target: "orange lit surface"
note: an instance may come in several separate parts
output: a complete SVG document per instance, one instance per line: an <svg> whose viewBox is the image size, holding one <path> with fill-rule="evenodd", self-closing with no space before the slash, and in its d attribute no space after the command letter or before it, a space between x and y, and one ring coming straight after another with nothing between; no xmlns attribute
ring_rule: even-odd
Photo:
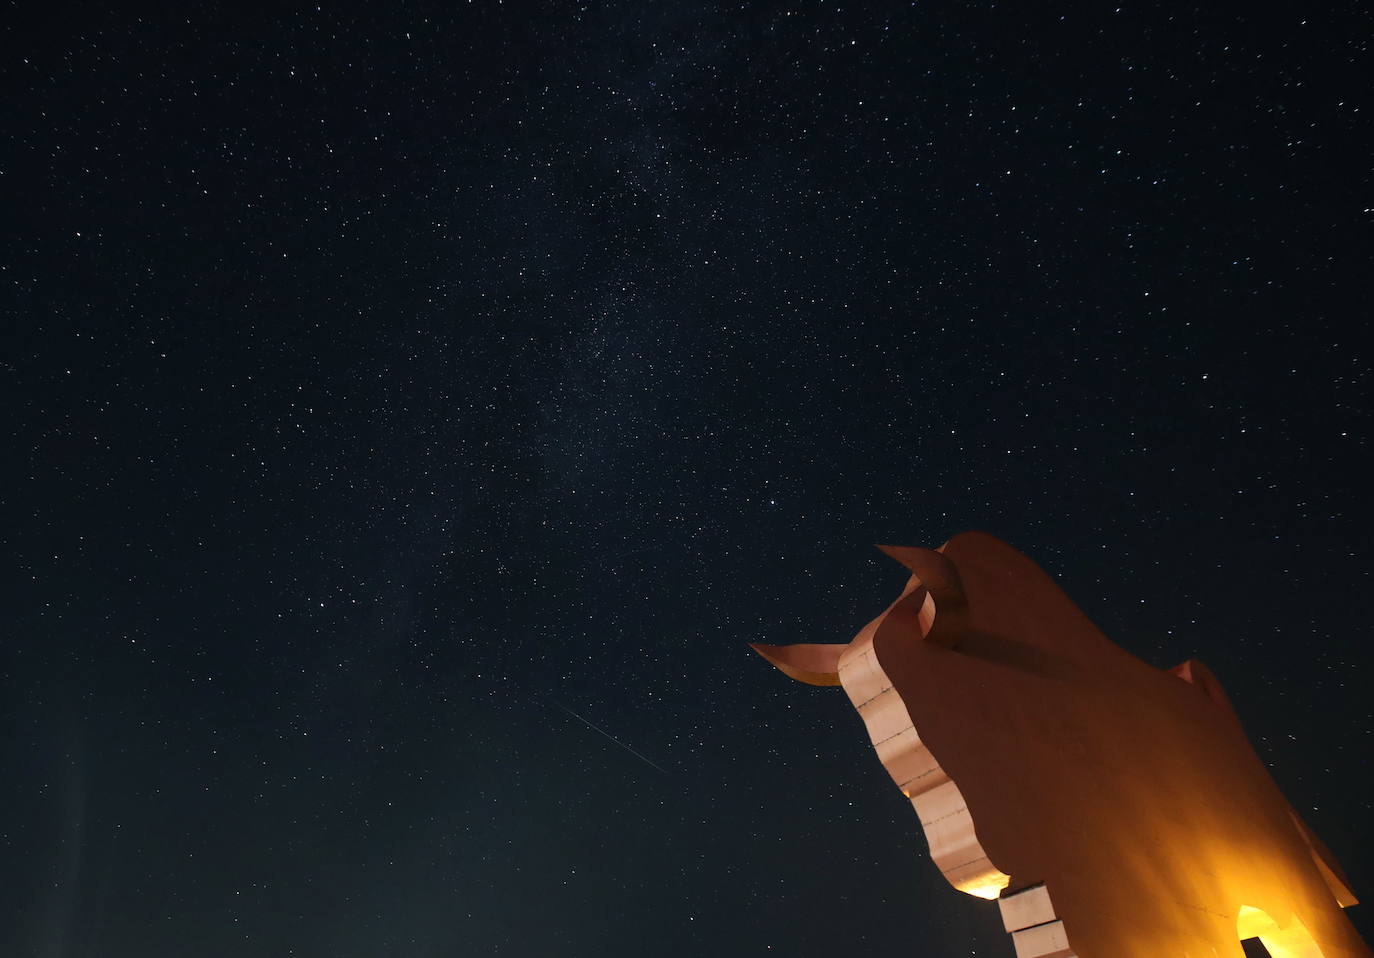
<svg viewBox="0 0 1374 958"><path fill-rule="evenodd" d="M1241 938L1259 937L1274 958L1372 958L1340 909L1355 901L1335 859L1292 811L1249 744L1217 680L1196 660L1166 672L1147 665L1110 642L1033 562L992 536L966 532L939 550L886 549L914 573L899 599L846 645L757 648L792 677L817 685L840 684L861 715L879 759L918 814L936 864L958 890L999 901L1018 958L1242 958Z"/></svg>

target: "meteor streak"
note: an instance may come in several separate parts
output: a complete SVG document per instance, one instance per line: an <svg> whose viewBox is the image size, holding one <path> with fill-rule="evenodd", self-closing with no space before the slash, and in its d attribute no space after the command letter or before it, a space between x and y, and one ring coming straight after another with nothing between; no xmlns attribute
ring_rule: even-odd
<svg viewBox="0 0 1374 958"><path fill-rule="evenodd" d="M578 713L556 701L559 708L611 741L664 775L671 775L669 773L640 753L613 736Z"/></svg>

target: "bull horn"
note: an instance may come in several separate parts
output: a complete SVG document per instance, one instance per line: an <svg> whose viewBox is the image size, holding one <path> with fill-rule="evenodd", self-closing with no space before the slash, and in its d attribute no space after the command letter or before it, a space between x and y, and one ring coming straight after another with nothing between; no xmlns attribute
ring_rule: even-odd
<svg viewBox="0 0 1374 958"><path fill-rule="evenodd" d="M839 660L847 645L843 644L798 644L782 646L751 643L751 648L791 678L814 686L837 686L841 685L838 673Z"/></svg>
<svg viewBox="0 0 1374 958"><path fill-rule="evenodd" d="M969 615L968 604L960 574L952 561L940 552L918 547L878 545L877 548L904 566L916 577L927 592L917 613L921 632L925 639L947 648L954 648L968 627Z"/></svg>

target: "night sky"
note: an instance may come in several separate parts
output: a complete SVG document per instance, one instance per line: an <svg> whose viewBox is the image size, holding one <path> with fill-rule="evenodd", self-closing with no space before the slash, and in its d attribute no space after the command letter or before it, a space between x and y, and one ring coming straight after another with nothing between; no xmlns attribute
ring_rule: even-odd
<svg viewBox="0 0 1374 958"><path fill-rule="evenodd" d="M1371 580L1369 254L1369 8L1253 5L1244 13L1188 4L772 3L476 3L308 7L259 18L222 2L135 13L61 2L8 8L0 130L0 438L0 707L0 953L9 956L859 956L1011 956L995 906L950 890L843 693L789 682L746 643L845 642L897 594L907 574L871 544L935 545L968 528L997 534L1040 562L1108 636L1156 667L1198 656L1215 669L1279 785L1342 861L1362 899L1350 917L1374 939L1374 657L1369 647Z"/></svg>

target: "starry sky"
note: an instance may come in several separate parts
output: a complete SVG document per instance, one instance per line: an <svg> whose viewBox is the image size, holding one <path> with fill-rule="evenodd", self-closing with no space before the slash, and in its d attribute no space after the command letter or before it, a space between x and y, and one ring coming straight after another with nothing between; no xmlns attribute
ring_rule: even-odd
<svg viewBox="0 0 1374 958"><path fill-rule="evenodd" d="M18 956L832 956L1012 954L993 905L950 891L842 693L793 684L751 653L746 643L845 642L896 595L906 576L873 542L934 546L966 528L993 532L1040 562L1109 636L1160 668L1197 655L1218 673L1275 779L1373 902L1371 577L1369 277L1368 8L1176 4L851 3L474 3L291 6L263 16L218 2L136 13L93 4L20 4L6 18L0 161L0 373L3 743L0 753L0 953ZM1350 915L1374 939L1374 903Z"/></svg>

